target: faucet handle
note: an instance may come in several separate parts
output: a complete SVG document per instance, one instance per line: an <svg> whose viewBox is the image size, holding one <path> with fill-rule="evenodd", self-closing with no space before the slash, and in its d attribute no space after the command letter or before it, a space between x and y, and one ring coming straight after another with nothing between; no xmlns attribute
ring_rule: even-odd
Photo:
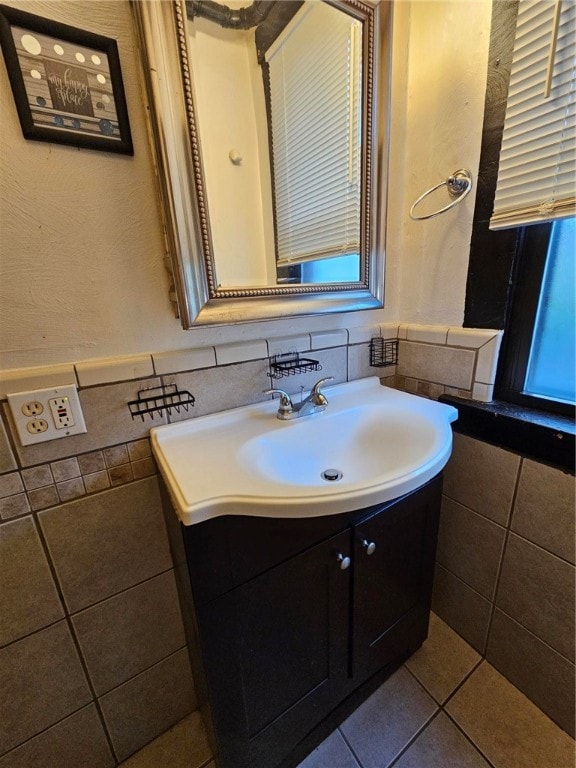
<svg viewBox="0 0 576 768"><path fill-rule="evenodd" d="M326 382L334 380L334 376L330 376L321 379L317 382L313 386L310 393L310 397L315 404L319 406L325 406L329 403L325 396L320 390L320 389Z"/></svg>
<svg viewBox="0 0 576 768"><path fill-rule="evenodd" d="M263 390L263 393L272 395L277 394L280 396L280 400L279 411L281 412L291 410L293 406L290 395L281 389L275 388L271 388L269 389Z"/></svg>
<svg viewBox="0 0 576 768"><path fill-rule="evenodd" d="M325 383L334 380L334 376L330 376L323 378L316 382L313 386L311 392L312 394L317 395L321 394L320 389Z"/></svg>

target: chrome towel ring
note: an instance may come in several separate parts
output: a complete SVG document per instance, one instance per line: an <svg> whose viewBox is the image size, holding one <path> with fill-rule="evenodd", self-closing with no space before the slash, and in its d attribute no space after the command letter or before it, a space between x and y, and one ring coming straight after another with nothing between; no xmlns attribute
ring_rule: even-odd
<svg viewBox="0 0 576 768"><path fill-rule="evenodd" d="M424 220L432 218L442 213L447 211L463 200L472 188L472 177L470 173L467 169L459 169L444 181L439 183L418 197L411 207L409 213L412 220ZM446 186L450 197L454 198L448 205L430 214L424 215L415 215L414 211L417 205L429 195L442 186Z"/></svg>

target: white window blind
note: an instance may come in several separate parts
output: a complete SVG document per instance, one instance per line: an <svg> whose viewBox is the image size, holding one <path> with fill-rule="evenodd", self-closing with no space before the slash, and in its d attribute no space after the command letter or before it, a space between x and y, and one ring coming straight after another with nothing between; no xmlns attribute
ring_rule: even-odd
<svg viewBox="0 0 576 768"><path fill-rule="evenodd" d="M576 68L576 3L572 0L520 0L517 26L493 214L490 229L519 226L568 217L576 215L576 109L575 102Z"/></svg>
<svg viewBox="0 0 576 768"><path fill-rule="evenodd" d="M271 125L275 196L277 261L280 266L360 252L361 98L361 23L325 3L306 4L294 18L266 55L270 77Z"/></svg>

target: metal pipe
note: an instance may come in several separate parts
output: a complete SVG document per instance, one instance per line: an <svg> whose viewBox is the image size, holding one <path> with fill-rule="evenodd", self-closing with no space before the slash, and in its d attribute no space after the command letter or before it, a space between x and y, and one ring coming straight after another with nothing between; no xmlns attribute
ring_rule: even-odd
<svg viewBox="0 0 576 768"><path fill-rule="evenodd" d="M240 29L249 29L256 26L265 19L274 3L269 0L256 0L249 6L238 9L234 9L213 0L186 0L187 17L192 20L197 16L205 18L225 28Z"/></svg>

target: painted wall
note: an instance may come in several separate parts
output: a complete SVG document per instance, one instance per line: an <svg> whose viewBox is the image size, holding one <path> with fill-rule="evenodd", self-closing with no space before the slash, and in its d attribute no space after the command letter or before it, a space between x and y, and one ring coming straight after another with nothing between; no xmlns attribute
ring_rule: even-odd
<svg viewBox="0 0 576 768"><path fill-rule="evenodd" d="M394 106L392 124L386 300L385 310L182 331L168 301L168 283L163 266L164 250L133 30L126 0L73 0L12 0L11 4L32 12L118 39L135 152L132 158L22 139L3 60L0 64L1 141L0 148L1 236L0 281L0 361L3 369L52 364L150 351L162 351L403 319L461 325L473 204L472 195L457 211L426 224L409 222L407 211L416 195L464 164L477 173L490 13L490 0L459 0L455 2L398 2L395 14Z"/></svg>
<svg viewBox="0 0 576 768"><path fill-rule="evenodd" d="M453 0L449 2L418 0L411 3L406 116L402 132L405 136L404 157L404 193L398 217L401 222L398 244L400 264L399 305L402 322L461 325L463 320L466 282L475 194L471 194L454 209L428 221L411 221L408 214L411 205L419 196L461 168L468 168L476 180L478 170L487 74L487 63L492 3L475 0ZM417 210L421 216L448 205L450 199L444 188L431 195Z"/></svg>

